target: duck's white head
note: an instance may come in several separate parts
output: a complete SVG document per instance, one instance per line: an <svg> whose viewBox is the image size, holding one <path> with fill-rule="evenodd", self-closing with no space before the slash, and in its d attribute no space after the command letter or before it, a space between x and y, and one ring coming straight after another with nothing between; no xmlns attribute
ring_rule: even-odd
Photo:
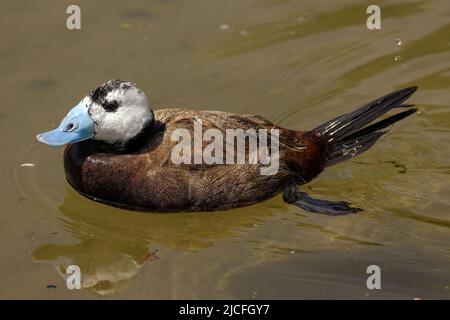
<svg viewBox="0 0 450 320"><path fill-rule="evenodd" d="M153 123L154 116L146 96L134 83L118 80L110 80L98 87L85 97L73 108L69 112L56 129L37 135L37 139L41 142L53 146L60 146L81 141L88 139L92 139L112 144L124 145L131 140L139 135L146 128Z"/></svg>

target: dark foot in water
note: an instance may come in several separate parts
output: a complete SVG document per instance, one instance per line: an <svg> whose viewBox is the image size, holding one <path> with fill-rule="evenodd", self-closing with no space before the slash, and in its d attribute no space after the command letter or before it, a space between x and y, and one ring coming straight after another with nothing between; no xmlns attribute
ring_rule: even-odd
<svg viewBox="0 0 450 320"><path fill-rule="evenodd" d="M311 198L308 194L304 192L298 191L296 186L297 185L293 184L288 186L284 189L283 197L284 201L288 203L293 204L309 212L331 215L342 215L353 214L363 210L362 209L350 207L348 202L340 201L341 202L336 202Z"/></svg>

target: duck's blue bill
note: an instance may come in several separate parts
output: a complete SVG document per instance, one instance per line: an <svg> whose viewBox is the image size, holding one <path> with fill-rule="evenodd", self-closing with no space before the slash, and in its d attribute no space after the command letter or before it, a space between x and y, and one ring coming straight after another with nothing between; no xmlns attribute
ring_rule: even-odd
<svg viewBox="0 0 450 320"><path fill-rule="evenodd" d="M94 122L90 117L88 113L88 109L85 105L80 103L69 111L69 112L56 129L37 135L37 140L51 146L62 146L68 144L77 142L88 139L94 136Z"/></svg>

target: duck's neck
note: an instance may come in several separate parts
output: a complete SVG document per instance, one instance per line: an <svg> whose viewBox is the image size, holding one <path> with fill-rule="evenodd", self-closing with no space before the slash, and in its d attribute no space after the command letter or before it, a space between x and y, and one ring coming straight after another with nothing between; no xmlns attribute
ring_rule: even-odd
<svg viewBox="0 0 450 320"><path fill-rule="evenodd" d="M109 143L98 141L96 141L98 149L102 152L113 153L121 154L134 152L144 146L148 141L149 137L152 133L154 129L154 125L155 121L153 117L143 126L141 131L136 135L132 138L126 141L121 141L113 143Z"/></svg>

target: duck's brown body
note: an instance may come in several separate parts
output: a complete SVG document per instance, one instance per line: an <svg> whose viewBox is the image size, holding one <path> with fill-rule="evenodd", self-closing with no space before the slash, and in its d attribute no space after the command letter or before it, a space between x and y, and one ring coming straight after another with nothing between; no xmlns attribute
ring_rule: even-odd
<svg viewBox="0 0 450 320"><path fill-rule="evenodd" d="M226 209L253 204L274 196L284 188L288 181L308 182L323 170L327 153L326 140L317 135L277 127L272 123L258 116L233 114L224 112L198 111L179 109L163 109L155 111L155 121L152 129L141 146L136 150L124 153L104 152L98 142L90 140L70 145L66 148L64 159L66 175L69 182L80 193L96 200L121 207L149 211L201 211ZM174 164L171 159L172 148L179 142L171 140L172 132L179 128L187 129L194 137L194 121L202 121L203 132L211 128L219 129L226 137L225 129L279 129L279 170L273 175L261 175L261 167L268 167L261 164L217 164Z"/></svg>
<svg viewBox="0 0 450 320"><path fill-rule="evenodd" d="M414 113L416 109L402 103L418 88L410 87L392 93L373 101L365 106L327 122L310 131L304 132L281 128L258 116L248 115L238 115L222 112L175 109L163 109L155 112L155 121L148 132L142 131L138 139L129 144L134 148L119 152L114 146L90 140L69 145L66 149L64 159L67 180L76 190L92 199L113 205L137 210L167 212L172 211L205 211L226 209L253 204L273 196L283 190L283 199L308 211L336 215L353 213L361 210L350 207L348 203L313 199L303 192L297 190L297 186L313 179L327 166L333 165L354 157L369 149L385 132L385 128ZM196 121L202 124L202 132L211 129L218 129L225 138L227 129L279 129L279 167L275 174L265 175L260 171L264 164L250 164L248 160L243 164L175 164L172 160L172 151L179 141L172 141L172 132L177 129L187 129L192 138L195 134L194 125ZM404 110L382 120L374 121L394 108ZM199 151L192 145L192 154Z"/></svg>

